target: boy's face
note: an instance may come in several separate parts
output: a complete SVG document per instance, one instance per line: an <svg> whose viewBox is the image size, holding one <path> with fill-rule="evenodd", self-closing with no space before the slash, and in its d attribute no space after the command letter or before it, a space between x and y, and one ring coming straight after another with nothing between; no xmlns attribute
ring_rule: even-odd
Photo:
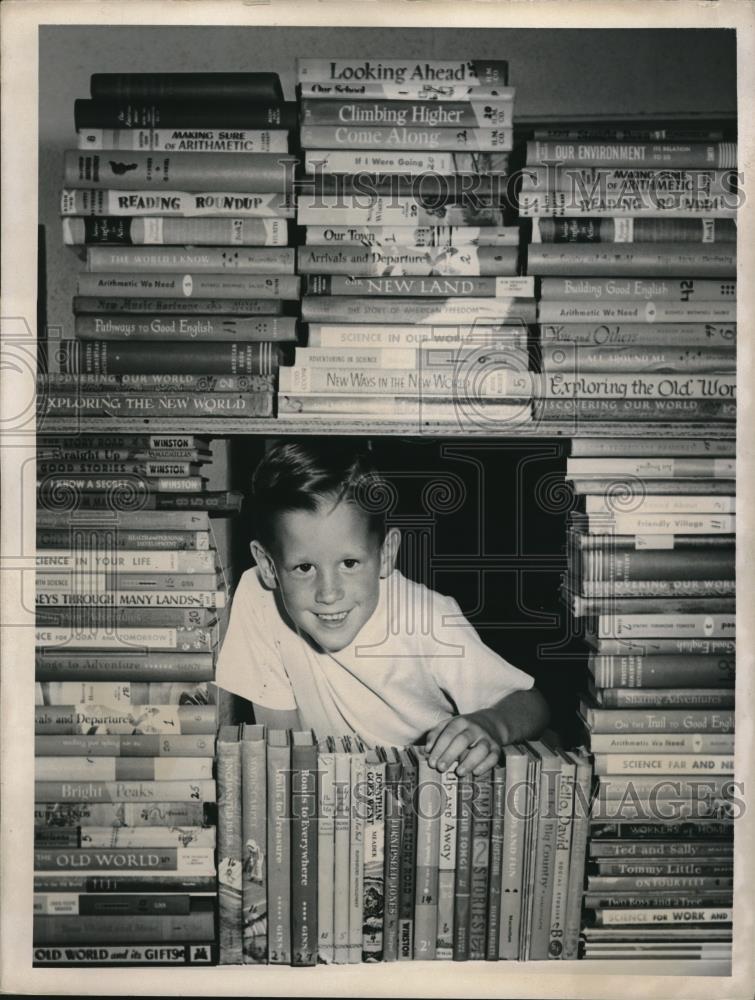
<svg viewBox="0 0 755 1000"><path fill-rule="evenodd" d="M333 503L325 500L315 511L293 511L280 514L276 519L275 542L265 558L257 543L253 543L253 552L267 581L271 561L284 604L294 623L312 638L325 652L337 652L351 643L374 612L378 601L380 576L386 576L392 570L398 543L398 531L389 532L383 545L370 529L368 517L351 502Z"/></svg>

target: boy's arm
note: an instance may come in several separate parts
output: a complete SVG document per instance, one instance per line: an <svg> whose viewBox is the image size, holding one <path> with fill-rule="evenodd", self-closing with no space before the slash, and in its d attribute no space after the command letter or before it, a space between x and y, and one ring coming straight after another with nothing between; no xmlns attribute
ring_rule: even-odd
<svg viewBox="0 0 755 1000"><path fill-rule="evenodd" d="M458 760L457 774L467 773L482 774L499 762L501 746L538 736L548 724L550 712L543 696L534 688L512 692L490 707L454 717L440 723L427 734L425 743L430 765L442 771Z"/></svg>

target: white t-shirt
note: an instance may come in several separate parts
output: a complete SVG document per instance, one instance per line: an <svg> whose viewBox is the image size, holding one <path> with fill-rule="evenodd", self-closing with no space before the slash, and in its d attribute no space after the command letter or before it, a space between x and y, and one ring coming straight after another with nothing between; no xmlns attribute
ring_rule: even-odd
<svg viewBox="0 0 755 1000"><path fill-rule="evenodd" d="M277 591L266 589L255 568L243 573L234 597L227 633L218 659L216 677L219 686L268 709L298 710L302 727L314 729L318 736L357 732L368 745L410 745L445 718L488 707L514 691L531 688L534 678L513 666L484 644L462 614L456 601L408 579L396 570L381 581L377 609L350 645L336 653L323 652L289 620Z"/></svg>

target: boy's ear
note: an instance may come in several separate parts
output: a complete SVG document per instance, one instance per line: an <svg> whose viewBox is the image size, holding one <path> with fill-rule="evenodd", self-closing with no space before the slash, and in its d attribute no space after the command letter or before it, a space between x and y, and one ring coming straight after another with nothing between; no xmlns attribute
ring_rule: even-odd
<svg viewBox="0 0 755 1000"><path fill-rule="evenodd" d="M390 529L387 533L381 549L380 564L380 577L385 578L393 571L401 540L401 532L395 527Z"/></svg>
<svg viewBox="0 0 755 1000"><path fill-rule="evenodd" d="M278 584L277 577L274 564L272 559L263 546L256 539L250 542L250 550L256 562L263 580L266 586L271 589L275 589Z"/></svg>

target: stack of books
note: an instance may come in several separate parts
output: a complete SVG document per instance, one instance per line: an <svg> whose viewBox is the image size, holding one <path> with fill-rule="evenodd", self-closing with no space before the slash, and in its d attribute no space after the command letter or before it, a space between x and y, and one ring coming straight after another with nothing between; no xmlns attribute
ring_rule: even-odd
<svg viewBox="0 0 755 1000"><path fill-rule="evenodd" d="M479 778L434 770L417 749L365 748L357 737L325 737L318 741L311 732L268 731L259 725L221 728L218 744L220 915L220 962L310 966L315 964L419 960L561 959L577 957L592 766L585 754L555 750L540 741L506 747L503 764Z"/></svg>
<svg viewBox="0 0 755 1000"><path fill-rule="evenodd" d="M597 127L552 133L560 137L529 140L519 199L520 218L532 218L532 241L528 253L527 273L541 277L538 311L541 341L542 383L534 414L540 420L661 421L733 421L735 417L736 257L736 212L741 196L737 188L737 143L723 141L721 131L664 131L667 141L655 141L653 129L636 129L630 133Z"/></svg>
<svg viewBox="0 0 755 1000"><path fill-rule="evenodd" d="M332 60L298 59L303 176L298 195L297 222L305 228L304 244L297 250L297 266L303 282L302 318L308 325L307 345L296 350L295 364L280 371L279 414L309 420L314 414L348 422L356 419L462 423L472 420L518 421L529 418L529 403L509 402L505 373L528 371L527 323L535 319L533 279L518 275L518 227L506 223L504 211L512 136L514 98L505 61Z"/></svg>
<svg viewBox="0 0 755 1000"><path fill-rule="evenodd" d="M84 260L74 299L74 337L48 348L46 364L50 377L44 411L54 415L82 414L93 416L265 417L272 415L281 345L296 340L296 318L285 314L287 301L297 301L299 290L287 221L294 216L293 190L295 158L288 155L288 132L297 125L297 105L284 103L276 73L191 74L93 74L90 99L76 100L74 114L79 147L65 153L61 206L64 242L80 249Z"/></svg>
<svg viewBox="0 0 755 1000"><path fill-rule="evenodd" d="M66 440L40 437L38 445L36 624L34 960L36 964L210 963L216 960L215 780L213 776L217 712L213 676L227 594L208 512L237 508L241 496L205 491L203 471L211 455L204 440L111 436Z"/></svg>
<svg viewBox="0 0 755 1000"><path fill-rule="evenodd" d="M735 584L735 441L694 439L575 439L566 470L578 499L568 532L568 569L562 594L575 621L583 624L589 650L589 681L579 709L598 780L593 804L586 903L585 954L590 957L670 957L725 958L730 956L733 871L733 820L741 806L734 775Z"/></svg>

